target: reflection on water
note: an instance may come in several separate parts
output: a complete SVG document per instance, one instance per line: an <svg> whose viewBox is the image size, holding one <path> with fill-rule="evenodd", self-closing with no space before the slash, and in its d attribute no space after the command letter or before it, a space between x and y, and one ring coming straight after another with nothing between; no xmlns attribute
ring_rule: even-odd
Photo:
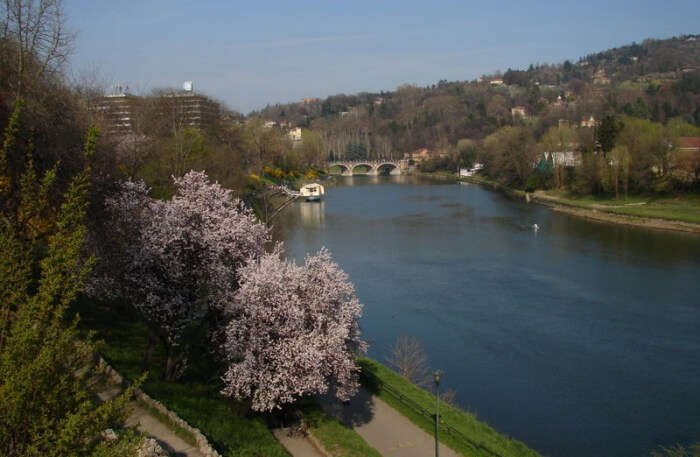
<svg viewBox="0 0 700 457"><path fill-rule="evenodd" d="M299 217L304 228L309 229L320 229L324 227L325 201L318 201L316 202L300 202L297 206L299 209Z"/></svg>
<svg viewBox="0 0 700 457"><path fill-rule="evenodd" d="M700 236L592 222L513 200L476 186L448 184L409 176L338 178L321 203L298 202L280 213L274 236L285 240L288 255L297 259L326 245L352 280L365 309L361 323L365 338L370 341L370 356L382 359L399 334L414 335L423 342L433 367L445 370L444 384L457 391L458 401L499 430L524 441L547 455L581 457L591 455L642 456L655 446L700 440L700 286Z"/></svg>

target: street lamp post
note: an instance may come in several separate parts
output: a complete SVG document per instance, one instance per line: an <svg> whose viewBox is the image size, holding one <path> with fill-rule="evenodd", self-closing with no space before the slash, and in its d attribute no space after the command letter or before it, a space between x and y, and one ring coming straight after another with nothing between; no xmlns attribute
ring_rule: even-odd
<svg viewBox="0 0 700 457"><path fill-rule="evenodd" d="M439 457L439 383L442 376L443 372L438 370L433 373L436 391L436 402L435 425L435 457Z"/></svg>

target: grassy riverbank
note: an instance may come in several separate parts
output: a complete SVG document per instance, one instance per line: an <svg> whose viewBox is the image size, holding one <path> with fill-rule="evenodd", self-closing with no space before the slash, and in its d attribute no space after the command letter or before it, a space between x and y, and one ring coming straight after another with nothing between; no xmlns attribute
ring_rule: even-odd
<svg viewBox="0 0 700 457"><path fill-rule="evenodd" d="M470 413L442 402L440 406L441 416L441 441L463 456L504 457L539 457L537 452L529 448L523 443L499 433L485 423L480 421ZM435 398L433 394L416 386L387 367L372 359L362 358L359 361L363 371L363 384L372 392L430 434L434 434L434 424L433 417L435 405Z"/></svg>
<svg viewBox="0 0 700 457"><path fill-rule="evenodd" d="M558 211L598 221L660 229L700 233L700 195L690 194L685 194L673 196L631 196L626 199L616 199L611 196L587 196L579 197L563 191L545 191L539 190L529 195L531 201L549 206ZM517 198L527 198L525 191L509 188L482 176L461 177L462 181L483 185L492 189L500 191Z"/></svg>
<svg viewBox="0 0 700 457"><path fill-rule="evenodd" d="M700 195L690 195L655 197L631 196L626 199L616 199L612 196L606 197L597 197L591 196L577 197L563 191L536 191L534 195L536 199L589 209L642 218L652 218L696 224L700 224Z"/></svg>

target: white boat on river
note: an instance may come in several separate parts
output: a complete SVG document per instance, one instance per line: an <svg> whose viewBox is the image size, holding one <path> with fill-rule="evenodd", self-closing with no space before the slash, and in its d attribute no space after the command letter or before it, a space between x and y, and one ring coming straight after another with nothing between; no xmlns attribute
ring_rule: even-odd
<svg viewBox="0 0 700 457"><path fill-rule="evenodd" d="M300 191L300 195L306 199L306 201L320 201L325 192L324 188L321 184L315 183L307 184L301 187Z"/></svg>

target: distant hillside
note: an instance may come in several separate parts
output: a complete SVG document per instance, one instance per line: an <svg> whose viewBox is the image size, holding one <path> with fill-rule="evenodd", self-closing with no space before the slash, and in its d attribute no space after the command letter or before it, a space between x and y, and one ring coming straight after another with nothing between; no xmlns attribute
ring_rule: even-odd
<svg viewBox="0 0 700 457"><path fill-rule="evenodd" d="M549 65L532 65L526 70L509 69L501 74L486 75L473 81L441 82L427 87L405 85L388 92L333 95L324 99L305 99L297 103L269 106L250 115L277 122L282 128L301 126L317 131L323 137L328 155L336 157L391 157L423 147L445 152L463 138L479 140L506 125L530 124L538 136L563 119L575 126L592 118L600 119L604 113L617 113L663 122L675 117L681 117L689 123L700 125L700 35L691 35L662 40L648 40L586 56L578 60Z"/></svg>

